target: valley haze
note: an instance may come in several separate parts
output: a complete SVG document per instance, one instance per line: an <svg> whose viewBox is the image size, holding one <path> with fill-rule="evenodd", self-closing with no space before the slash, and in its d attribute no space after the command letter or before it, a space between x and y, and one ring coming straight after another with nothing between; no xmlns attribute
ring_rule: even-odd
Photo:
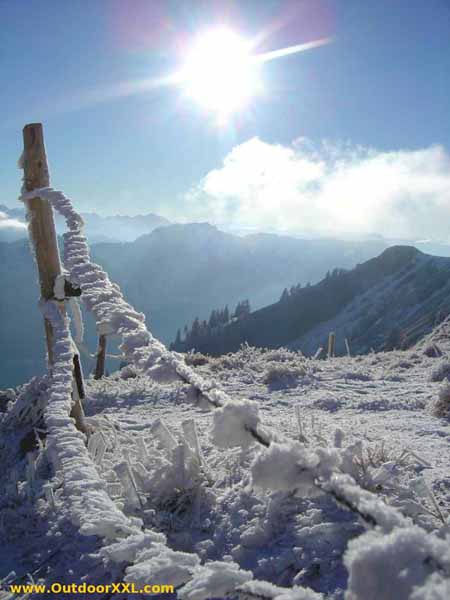
<svg viewBox="0 0 450 600"><path fill-rule="evenodd" d="M83 214L94 260L107 269L136 307L143 312L155 335L167 343L174 342L177 330L191 325L195 317L208 320L213 309L228 307L231 313L239 301L249 299L253 312L278 301L284 288L298 285L315 284L336 268L349 269L380 254L385 248L405 242L397 240L387 240L377 235L350 235L342 239L281 235L274 233L232 233L236 228L225 231L207 223L174 224L164 218L154 214L129 217L122 215L104 217L96 214ZM38 284L23 286L23 281L36 282L36 272L30 253L24 212L21 207L12 208L2 205L0 210L14 227L7 227L12 236L4 238L0 227L1 276L5 284L5 292L0 300L1 330L1 343L10 349L0 368L0 386L5 387L16 385L45 368L42 325L37 304ZM450 257L450 247L443 243L424 240L419 243L409 242L426 253ZM93 324L86 314L86 340L91 352L95 352L97 337ZM92 360L83 358L85 369L88 374L93 368ZM110 360L108 370L118 369L119 362ZM62 223L56 218L57 230L62 233ZM22 288L20 298L15 292Z"/></svg>

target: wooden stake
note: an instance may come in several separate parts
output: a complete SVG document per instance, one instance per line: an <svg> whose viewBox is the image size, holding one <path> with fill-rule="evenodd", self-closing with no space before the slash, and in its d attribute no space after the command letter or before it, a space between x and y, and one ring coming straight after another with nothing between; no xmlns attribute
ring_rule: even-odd
<svg viewBox="0 0 450 600"><path fill-rule="evenodd" d="M79 354L74 354L73 362L74 364L74 368L73 373L76 384L77 389L80 400L84 400L85 398L84 381L81 363L80 359Z"/></svg>
<svg viewBox="0 0 450 600"><path fill-rule="evenodd" d="M33 198L28 202L30 223L30 231L33 241L38 269L41 292L41 297L45 299L52 297L54 281L61 272L61 266L53 218L52 210L48 202L39 198ZM31 124L26 126L23 131L24 151L23 159L24 179L24 188L28 193L34 189L49 186L49 174L41 124ZM52 329L49 321L45 319L45 328L49 363L53 364L53 338Z"/></svg>
<svg viewBox="0 0 450 600"><path fill-rule="evenodd" d="M56 278L62 271L52 208L47 200L37 197L28 201L30 232L35 252L42 299L47 300L54 298L54 285ZM44 142L42 124L38 123L25 125L23 132L24 152L23 154L24 186L25 192L31 192L36 189L50 186L50 179ZM86 432L83 409L79 397L82 395L78 381L78 394L74 395L75 405L71 414L74 418L78 429ZM54 360L53 351L53 331L50 321L44 319L49 366L51 371ZM65 307L62 302L60 309L65 315Z"/></svg>
<svg viewBox="0 0 450 600"><path fill-rule="evenodd" d="M335 355L335 332L331 332L329 333L328 344L328 358L336 356Z"/></svg>
<svg viewBox="0 0 450 600"><path fill-rule="evenodd" d="M317 351L316 352L313 357L313 359L318 359L323 350L323 347L318 347Z"/></svg>
<svg viewBox="0 0 450 600"><path fill-rule="evenodd" d="M102 378L104 374L105 363L106 349L106 335L100 333L97 354L97 359L94 377L97 380Z"/></svg>
<svg viewBox="0 0 450 600"><path fill-rule="evenodd" d="M349 343L347 338L345 338L345 344L347 352L348 357L351 357L351 353Z"/></svg>

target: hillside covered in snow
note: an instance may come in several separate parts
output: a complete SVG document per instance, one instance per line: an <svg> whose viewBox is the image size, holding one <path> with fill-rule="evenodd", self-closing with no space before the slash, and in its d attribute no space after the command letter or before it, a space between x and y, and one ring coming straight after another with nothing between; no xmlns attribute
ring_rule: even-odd
<svg viewBox="0 0 450 600"><path fill-rule="evenodd" d="M394 246L385 250L378 256L358 265L351 270L335 269L314 286L297 286L285 291L278 302L253 312L222 327L182 341L174 349L187 351L194 348L198 351L213 355L236 351L244 342L259 347L275 348L282 346L300 350L307 355L314 355L319 347L326 348L329 332L334 331L336 335L336 353L340 355L347 354L346 338L353 353L360 354L375 350L390 350L394 348L408 348L432 330L450 311L450 258L427 255L410 246Z"/></svg>
<svg viewBox="0 0 450 600"><path fill-rule="evenodd" d="M285 350L262 351L246 347L232 355L209 360L197 354L187 358L198 374L217 384L237 401L248 398L248 416L273 433L272 450L266 450L239 431L239 417L230 420L210 410L193 389L166 370L148 376L131 367L101 381L87 380L86 419L94 432L88 446L92 474L110 499L117 515L102 509L104 523L96 526L85 513L81 525L72 519L79 509L71 501L60 472L52 471L46 436L28 414L17 423L17 407L34 403L44 396L49 385L44 378L10 392L8 406L3 395L0 456L2 462L0 516L2 545L0 556L2 588L17 582L86 582L125 581L171 583L181 590L178 597L189 599L216 598L343 599L367 600L448 599L450 580L448 517L450 508L449 395L450 324L445 323L414 350L316 361ZM359 511L334 498L332 489L316 487L313 470L320 459L334 472L345 474L371 493ZM116 533L120 515L135 527L135 534ZM84 483L81 477L71 483L72 492L82 500ZM192 585L186 582L197 572Z"/></svg>

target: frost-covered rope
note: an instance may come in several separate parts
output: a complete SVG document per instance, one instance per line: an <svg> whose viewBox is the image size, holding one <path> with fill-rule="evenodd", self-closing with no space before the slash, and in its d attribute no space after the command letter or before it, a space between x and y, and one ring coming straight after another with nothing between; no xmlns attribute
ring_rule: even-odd
<svg viewBox="0 0 450 600"><path fill-rule="evenodd" d="M55 302L49 301L44 306L44 315L52 324L54 335L54 364L48 392L48 399L44 414L47 431L47 440L49 456L57 472L62 474L66 496L71 505L73 520L80 526L82 533L102 535L111 534L107 529L108 523L115 523L114 534L118 536L138 531L135 525L120 512L107 494L86 449L84 435L77 430L71 417L73 371L73 347L68 317L63 314Z"/></svg>
<svg viewBox="0 0 450 600"><path fill-rule="evenodd" d="M39 197L48 200L54 209L65 218L68 231L63 235L64 245L64 266L69 272L71 283L79 285L82 291L82 300L87 309L93 313L99 334L119 334L122 339L120 349L126 360L150 375L159 369L169 366L180 379L191 385L215 408L227 405L234 406L243 419L247 411L240 408L241 403L236 403L223 391L217 388L214 382L206 380L185 363L184 358L179 353L171 352L149 332L145 324L145 316L126 302L117 284L111 282L108 275L101 267L90 260L89 246L83 232L83 220L73 207L72 202L63 193L52 188L41 188L22 194L21 199L25 202L29 199ZM257 430L249 420L243 424L249 434L263 445L268 446L270 442L270 435L261 427Z"/></svg>
<svg viewBox="0 0 450 600"><path fill-rule="evenodd" d="M177 588L178 598L186 600L231 594L236 597L255 598L263 597L258 591L270 592L265 597L269 600L294 600L301 597L305 600L321 600L322 596L310 590L302 588L289 589L277 587L262 581L253 581L253 573L241 569L234 563L220 561L202 564L197 554L174 551L168 547L165 535L143 528L142 520L136 517L127 517L110 498L85 445L84 435L77 430L70 416L71 407L73 348L70 330L70 320L60 309L56 302L48 301L43 306L44 316L51 322L54 335L54 360L47 405L44 414L47 431L47 441L48 455L56 473L63 481L65 499L68 501L70 518L83 535L96 535L103 541L99 554L104 560L126 566L124 580L142 586L150 582L169 582Z"/></svg>
<svg viewBox="0 0 450 600"><path fill-rule="evenodd" d="M366 532L350 541L343 560L349 572L349 580L346 596L349 600L428 600L445 600L450 597L450 532L448 523L433 533L415 524L396 507L388 505L376 494L361 487L350 474L355 446L344 449L320 447L313 449L300 442L290 441L282 443L274 443L257 455L251 466L251 479L254 486L263 490L294 492L303 497L314 497L318 491L326 493L361 517L364 522L371 526Z"/></svg>

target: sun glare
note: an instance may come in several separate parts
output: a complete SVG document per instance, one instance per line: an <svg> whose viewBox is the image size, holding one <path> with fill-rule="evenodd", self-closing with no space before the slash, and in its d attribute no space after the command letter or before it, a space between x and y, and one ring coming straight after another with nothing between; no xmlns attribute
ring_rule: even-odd
<svg viewBox="0 0 450 600"><path fill-rule="evenodd" d="M251 48L249 43L232 31L224 27L206 32L197 38L190 50L185 64L180 74L183 88L188 96L209 110L214 111L220 119L225 119L232 113L244 107L259 90L261 85L258 75L258 66L251 54Z"/></svg>

